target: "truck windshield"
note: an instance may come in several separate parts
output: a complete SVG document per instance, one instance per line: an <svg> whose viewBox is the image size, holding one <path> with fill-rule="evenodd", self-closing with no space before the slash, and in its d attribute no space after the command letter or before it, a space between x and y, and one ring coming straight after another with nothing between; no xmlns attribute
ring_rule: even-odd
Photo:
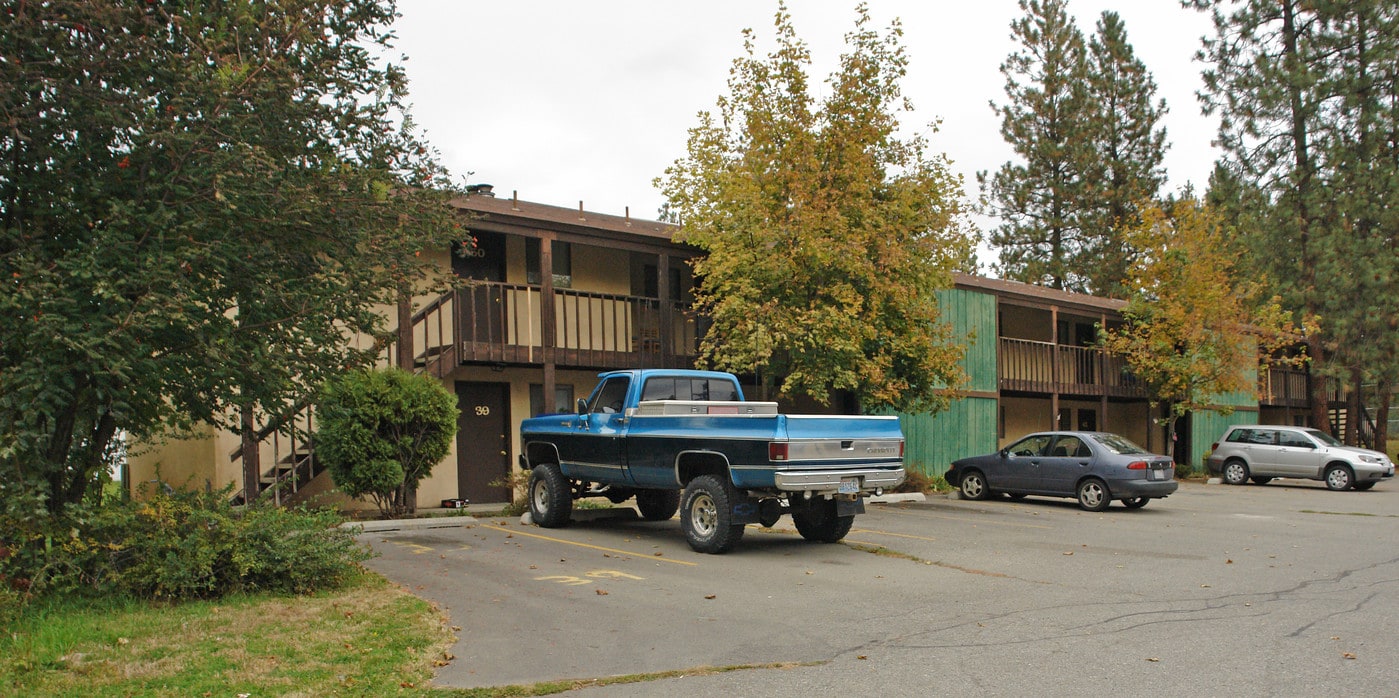
<svg viewBox="0 0 1399 698"><path fill-rule="evenodd" d="M623 376L613 376L606 380L595 393L589 406L589 412L594 413L602 413L607 414L620 413L623 407L630 381L629 377Z"/></svg>

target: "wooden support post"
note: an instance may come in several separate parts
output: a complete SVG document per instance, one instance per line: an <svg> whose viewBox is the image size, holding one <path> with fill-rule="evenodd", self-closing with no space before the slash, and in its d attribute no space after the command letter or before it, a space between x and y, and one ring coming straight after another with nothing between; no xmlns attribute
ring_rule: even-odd
<svg viewBox="0 0 1399 698"><path fill-rule="evenodd" d="M669 273L670 259L669 255L663 253L658 255L657 276L657 294L659 298L658 339L662 366L669 367L665 360L674 353L673 336L673 306L670 301L671 295Z"/></svg>
<svg viewBox="0 0 1399 698"><path fill-rule="evenodd" d="M552 239L544 236L540 241L539 267L538 272L541 283L540 305L541 339L543 366L543 382L544 402L549 412L553 412L552 406L555 399L555 378L556 366L555 347L557 340L554 285L553 285Z"/></svg>
<svg viewBox="0 0 1399 698"><path fill-rule="evenodd" d="M1050 430L1056 430L1070 428L1059 424L1059 401L1061 373L1059 367L1060 360L1058 326L1058 307L1051 307L1051 399Z"/></svg>

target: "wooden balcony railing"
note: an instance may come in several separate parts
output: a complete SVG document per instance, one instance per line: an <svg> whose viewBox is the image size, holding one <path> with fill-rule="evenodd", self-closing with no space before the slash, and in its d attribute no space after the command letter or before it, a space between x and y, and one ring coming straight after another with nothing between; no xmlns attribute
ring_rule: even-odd
<svg viewBox="0 0 1399 698"><path fill-rule="evenodd" d="M1280 368L1271 368L1259 374L1259 401L1261 405L1285 407L1306 408L1309 404L1307 373L1301 370Z"/></svg>
<svg viewBox="0 0 1399 698"><path fill-rule="evenodd" d="M1062 345L1046 342L1001 337L998 359L1000 389L1008 391L1118 397L1145 397L1145 391L1131 375L1121 357L1111 356L1096 348Z"/></svg>
<svg viewBox="0 0 1399 698"><path fill-rule="evenodd" d="M546 333L542 289L537 286L488 282L478 282L438 298L413 315L413 345L419 361L441 378L459 363L472 362L520 364L542 364L548 348L556 365L588 368L685 367L692 365L705 325L684 303L643 297L555 289L552 301L552 333Z"/></svg>

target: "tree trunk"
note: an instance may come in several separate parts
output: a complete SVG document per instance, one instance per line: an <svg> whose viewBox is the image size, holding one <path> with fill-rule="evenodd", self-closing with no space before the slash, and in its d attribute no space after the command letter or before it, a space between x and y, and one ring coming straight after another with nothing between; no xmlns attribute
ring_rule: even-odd
<svg viewBox="0 0 1399 698"><path fill-rule="evenodd" d="M240 407L240 423L244 493L244 503L250 506L259 494L261 472L260 461L253 407L250 403Z"/></svg>
<svg viewBox="0 0 1399 698"><path fill-rule="evenodd" d="M1327 388L1328 381L1316 369L1322 361L1322 351L1317 340L1309 340L1307 348L1308 355L1312 358L1308 371L1308 388L1311 426L1328 434L1332 433L1329 417L1329 392Z"/></svg>

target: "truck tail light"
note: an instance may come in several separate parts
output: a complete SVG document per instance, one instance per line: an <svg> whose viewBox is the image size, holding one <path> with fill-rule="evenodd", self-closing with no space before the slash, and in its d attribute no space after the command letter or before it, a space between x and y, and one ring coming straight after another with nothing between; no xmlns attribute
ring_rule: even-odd
<svg viewBox="0 0 1399 698"><path fill-rule="evenodd" d="M786 442L769 442L769 461L787 461L789 456L789 444Z"/></svg>
<svg viewBox="0 0 1399 698"><path fill-rule="evenodd" d="M1133 461L1127 465L1127 469L1132 470L1146 470L1148 466L1147 462L1143 461Z"/></svg>
<svg viewBox="0 0 1399 698"><path fill-rule="evenodd" d="M902 459L904 456L905 442L901 441L899 443L899 457Z"/></svg>

